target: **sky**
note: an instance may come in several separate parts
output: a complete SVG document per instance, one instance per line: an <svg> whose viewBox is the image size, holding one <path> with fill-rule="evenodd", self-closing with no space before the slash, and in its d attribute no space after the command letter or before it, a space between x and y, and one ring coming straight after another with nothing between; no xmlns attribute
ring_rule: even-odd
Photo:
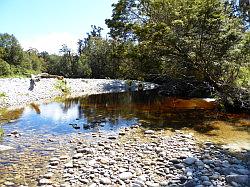
<svg viewBox="0 0 250 187"><path fill-rule="evenodd" d="M91 25L95 25L104 28L103 35L104 38L109 31L105 24L105 19L110 18L112 14L112 9L111 5L118 2L118 0L0 0L0 33L4 33L13 34L18 40L23 48L26 50L30 48L35 48L40 51L46 51L50 53L59 53L59 50L64 43L75 52L77 48L77 41L86 37L86 33L91 31Z"/></svg>

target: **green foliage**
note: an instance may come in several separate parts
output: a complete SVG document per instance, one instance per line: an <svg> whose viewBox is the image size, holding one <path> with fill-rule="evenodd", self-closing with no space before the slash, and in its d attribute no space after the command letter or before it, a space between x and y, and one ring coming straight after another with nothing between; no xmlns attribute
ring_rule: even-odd
<svg viewBox="0 0 250 187"><path fill-rule="evenodd" d="M1 46L4 50L3 60L4 60L10 64L15 65L20 65L23 59L23 51L18 41L13 35L10 35L6 33L4 34L0 34L0 48Z"/></svg>
<svg viewBox="0 0 250 187"><path fill-rule="evenodd" d="M149 74L164 74L171 77L178 78L185 76L192 77L197 80L206 82L216 90L222 98L226 99L236 100L241 93L239 88L243 86L244 81L238 81L242 85L237 85L237 79L247 72L241 70L249 67L249 56L250 46L249 31L245 30L244 20L234 12L232 4L218 0L120 0L114 5L113 14L111 19L106 20L106 23L110 29L110 33L114 40L122 41L126 43L132 41L134 45L128 52L126 60L130 59L132 61L129 66L122 66L125 68L132 66L138 77L144 77Z"/></svg>
<svg viewBox="0 0 250 187"><path fill-rule="evenodd" d="M0 34L0 77L8 77L25 76L29 76L31 72L32 73L40 73L44 68L44 61L42 58L38 57L38 53L36 49L31 49L27 51L27 52L22 49L17 39L12 35L6 33L4 34Z"/></svg>
<svg viewBox="0 0 250 187"><path fill-rule="evenodd" d="M4 132L4 131L0 125L0 137L3 136Z"/></svg>
<svg viewBox="0 0 250 187"><path fill-rule="evenodd" d="M6 97L6 93L2 92L0 92L0 99L2 97Z"/></svg>
<svg viewBox="0 0 250 187"><path fill-rule="evenodd" d="M69 94L70 92L70 88L68 86L66 82L66 80L57 80L56 84L55 85L55 89L56 89L63 92L65 94Z"/></svg>
<svg viewBox="0 0 250 187"><path fill-rule="evenodd" d="M10 65L6 62L4 60L0 59L0 76L6 76L11 74L11 70Z"/></svg>
<svg viewBox="0 0 250 187"><path fill-rule="evenodd" d="M195 81L201 82L214 88L220 98L227 100L236 100L244 95L241 89L249 91L250 34L249 29L249 6L245 6L243 0L238 4L233 0L119 0L113 7L113 11L112 18L105 21L110 30L110 35L112 39L108 38L105 39L101 37L102 27L92 26L92 30L88 33L86 38L80 39L78 43L77 55L65 45L63 45L59 55L50 55L46 52L39 53L34 48L24 52L13 35L5 34L0 34L0 76L9 76L14 74L24 75L33 71L38 72L45 71L51 74L62 75L66 77L116 78L145 80L151 74L169 77L173 79L182 79L186 77ZM67 89L60 83L57 87L61 90Z"/></svg>
<svg viewBox="0 0 250 187"><path fill-rule="evenodd" d="M55 55L53 54L48 56L45 65L46 63L46 68L48 73L51 74L63 75L60 72L60 68L61 68L60 66L61 56Z"/></svg>
<svg viewBox="0 0 250 187"><path fill-rule="evenodd" d="M79 77L77 78L84 77L90 77L92 73L92 71L90 67L89 60L89 59L86 55L82 54L79 58L74 64L73 70L74 74L74 77Z"/></svg>
<svg viewBox="0 0 250 187"><path fill-rule="evenodd" d="M239 71L239 75L236 81L236 82L238 85L247 89L250 90L250 67L246 68L248 67L241 67Z"/></svg>
<svg viewBox="0 0 250 187"><path fill-rule="evenodd" d="M218 0L207 1L195 0L153 0L155 1L143 0L138 1L132 0L126 1L120 0L114 7L113 18L106 21L111 30L111 35L115 38L131 39L132 35L134 40L139 41L136 47L137 58L142 65L141 66L146 74L154 72L167 72L176 74L176 70L181 74L186 74L195 75L197 79L203 79L210 82L215 86L216 83L223 84L233 83L238 72L244 57L242 54L244 47L241 42L244 37L244 33L242 32L243 26L238 18L231 15L229 5L227 6Z"/></svg>

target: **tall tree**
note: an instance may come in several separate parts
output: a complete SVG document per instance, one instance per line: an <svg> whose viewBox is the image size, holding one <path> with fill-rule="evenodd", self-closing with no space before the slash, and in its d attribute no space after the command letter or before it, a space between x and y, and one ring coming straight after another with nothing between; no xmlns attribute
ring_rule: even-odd
<svg viewBox="0 0 250 187"><path fill-rule="evenodd" d="M21 47L21 46L18 41L15 37L14 35L9 35L11 34L3 33L5 34L0 34L0 47L6 52L4 52L5 54L3 58L3 60L4 60L10 64L15 65L21 65L21 63L23 59L23 51Z"/></svg>
<svg viewBox="0 0 250 187"><path fill-rule="evenodd" d="M72 68L73 64L72 66L73 62L74 64L73 59L74 57L73 56L70 48L67 47L67 45L62 45L62 49L61 47L60 52L62 55L62 57L60 61L61 68L60 69L60 74L65 76L67 77L71 77L73 75Z"/></svg>
<svg viewBox="0 0 250 187"><path fill-rule="evenodd" d="M246 54L245 50L249 43L247 39L247 33L244 33L244 26L241 19L233 14L231 5L219 0L120 0L114 6L112 18L105 21L110 29L111 36L115 39L120 39L126 41L132 38L137 45L139 56L140 62L144 60L144 69L147 73L147 67L157 72L157 66L159 71L183 75L192 75L198 80L206 81L220 93L227 93L226 96L234 97L230 93L233 89L241 67L246 60Z"/></svg>

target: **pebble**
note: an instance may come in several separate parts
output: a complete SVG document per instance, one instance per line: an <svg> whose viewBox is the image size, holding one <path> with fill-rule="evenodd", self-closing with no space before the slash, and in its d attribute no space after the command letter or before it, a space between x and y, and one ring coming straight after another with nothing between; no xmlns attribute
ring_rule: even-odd
<svg viewBox="0 0 250 187"><path fill-rule="evenodd" d="M52 178L53 174L52 172L46 174L45 173L44 178L48 179Z"/></svg>
<svg viewBox="0 0 250 187"><path fill-rule="evenodd" d="M119 135L123 136L127 134L124 132L119 132Z"/></svg>
<svg viewBox="0 0 250 187"><path fill-rule="evenodd" d="M84 155L82 153L78 153L74 155L73 158L74 159L78 159L82 157Z"/></svg>
<svg viewBox="0 0 250 187"><path fill-rule="evenodd" d="M4 185L7 186L14 186L15 184L15 183L8 181L4 182Z"/></svg>
<svg viewBox="0 0 250 187"><path fill-rule="evenodd" d="M48 185L53 184L51 183L53 182L48 179L42 178L44 179L40 179L39 182L40 185Z"/></svg>
<svg viewBox="0 0 250 187"><path fill-rule="evenodd" d="M187 157L189 158L186 158L183 162L188 165L192 165L194 162L195 164L196 158L192 157Z"/></svg>
<svg viewBox="0 0 250 187"><path fill-rule="evenodd" d="M101 177L103 178L100 178L100 183L103 184L111 184L112 182L109 178L105 177Z"/></svg>
<svg viewBox="0 0 250 187"><path fill-rule="evenodd" d="M119 176L120 179L123 180L131 179L133 176L134 175L130 172L122 172L124 173L120 173Z"/></svg>
<svg viewBox="0 0 250 187"><path fill-rule="evenodd" d="M153 130L147 130L143 133L146 134L154 134L156 132Z"/></svg>
<svg viewBox="0 0 250 187"><path fill-rule="evenodd" d="M160 187L160 184L159 183L155 183L151 181L147 181L146 184L148 187Z"/></svg>
<svg viewBox="0 0 250 187"><path fill-rule="evenodd" d="M81 183L86 184L90 183L89 182L89 180L88 179L84 179L80 178L78 179Z"/></svg>
<svg viewBox="0 0 250 187"><path fill-rule="evenodd" d="M240 169L236 170L239 171L237 172L243 175L249 175L250 173L250 171L247 169Z"/></svg>
<svg viewBox="0 0 250 187"><path fill-rule="evenodd" d="M202 161L198 160L195 162L196 167L197 166L204 166L204 163Z"/></svg>
<svg viewBox="0 0 250 187"><path fill-rule="evenodd" d="M203 181L203 183L202 184L206 186L211 186L213 184L209 181Z"/></svg>
<svg viewBox="0 0 250 187"><path fill-rule="evenodd" d="M73 168L73 163L71 162L69 162L64 165L66 169L67 168Z"/></svg>
<svg viewBox="0 0 250 187"><path fill-rule="evenodd" d="M0 145L0 152L5 151L16 149L13 147L4 145Z"/></svg>
<svg viewBox="0 0 250 187"><path fill-rule="evenodd" d="M227 175L226 177L226 181L229 183L235 182L241 184L250 184L250 179L248 175L238 175L232 174L234 175Z"/></svg>

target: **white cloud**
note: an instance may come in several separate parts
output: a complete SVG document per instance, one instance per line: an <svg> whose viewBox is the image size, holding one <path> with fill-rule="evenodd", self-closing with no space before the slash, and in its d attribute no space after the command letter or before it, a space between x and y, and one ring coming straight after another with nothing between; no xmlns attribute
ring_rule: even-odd
<svg viewBox="0 0 250 187"><path fill-rule="evenodd" d="M50 33L42 35L35 36L28 39L22 40L20 40L20 42L25 51L26 50L30 48L36 48L39 52L46 51L50 53L50 54L54 53L57 54L59 53L59 49L61 49L62 45L65 44L71 49L74 51L78 50L77 49L77 41L81 38L80 34L78 35L74 35L66 32L58 33L53 32L55 33Z"/></svg>

